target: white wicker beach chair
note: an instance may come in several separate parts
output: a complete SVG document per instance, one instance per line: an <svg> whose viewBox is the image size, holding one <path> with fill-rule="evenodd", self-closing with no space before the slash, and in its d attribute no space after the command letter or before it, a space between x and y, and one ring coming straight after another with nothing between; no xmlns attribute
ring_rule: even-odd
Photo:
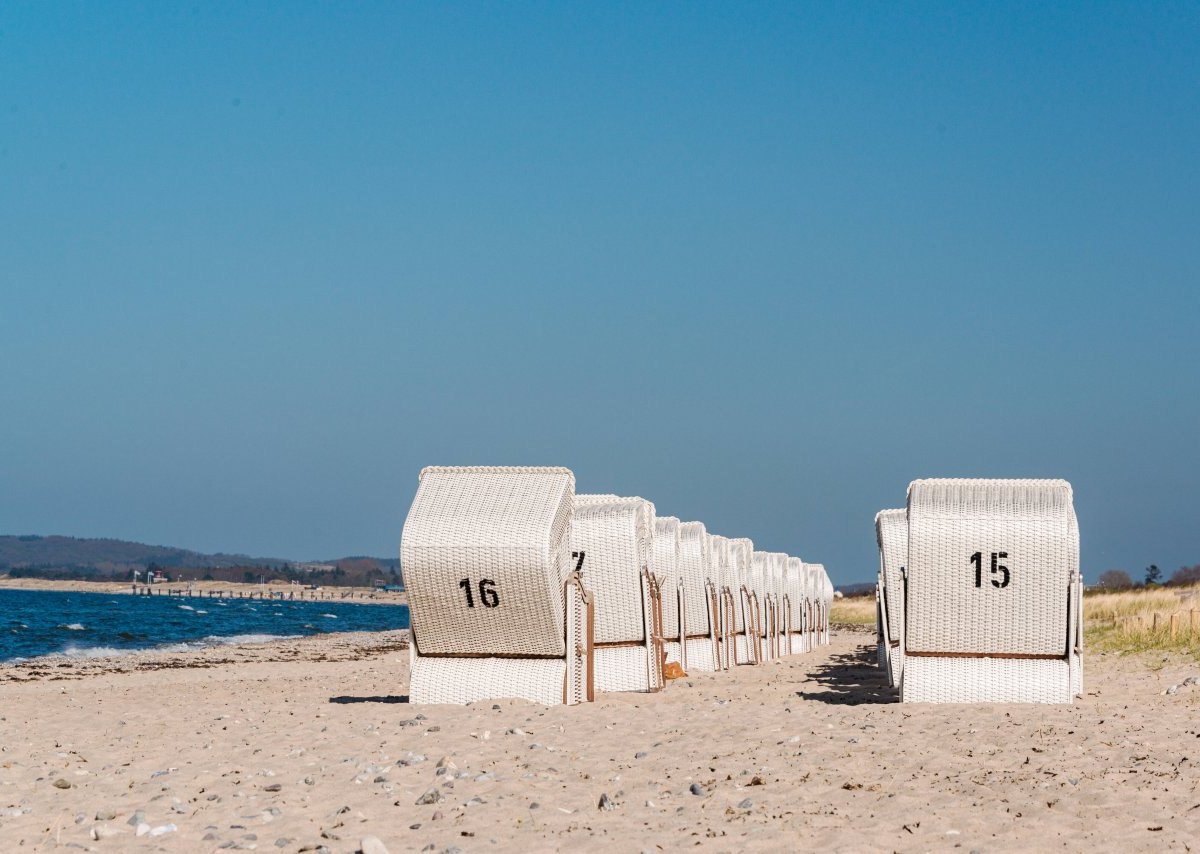
<svg viewBox="0 0 1200 854"><path fill-rule="evenodd" d="M667 661L679 663L686 672L686 646L682 643L683 627L686 611L683 604L685 595L679 571L680 543L680 522L677 517L656 517L653 545L652 568L661 590L664 647Z"/></svg>
<svg viewBox="0 0 1200 854"><path fill-rule="evenodd" d="M823 631L824 631L823 641L827 646L831 641L831 628L830 617L834 595L834 587L823 564L818 564L823 581L824 589Z"/></svg>
<svg viewBox="0 0 1200 854"><path fill-rule="evenodd" d="M776 650L773 641L777 633L778 611L771 579L771 553L755 550L752 555L749 584L758 602L758 638L760 663L776 658Z"/></svg>
<svg viewBox="0 0 1200 854"><path fill-rule="evenodd" d="M404 526L400 551L409 600L411 628L409 697L412 703L464 703L500 697L522 698L546 704L571 704L592 700L592 602L570 557L570 527L573 510L574 475L566 468L470 467L432 467L422 470L418 489Z"/></svg>
<svg viewBox="0 0 1200 854"><path fill-rule="evenodd" d="M907 511L903 509L882 510L876 515L875 524L880 554L880 574L882 586L880 624L885 632L883 639L885 668L892 686L899 687L904 658L901 640L904 615L903 599L904 595L903 580L904 565L907 559L908 541Z"/></svg>
<svg viewBox="0 0 1200 854"><path fill-rule="evenodd" d="M788 645L786 603L786 574L788 557L786 553L772 552L770 565L770 580L777 613L773 641L776 657L781 657L788 654Z"/></svg>
<svg viewBox="0 0 1200 854"><path fill-rule="evenodd" d="M735 664L757 664L759 660L759 646L757 642L757 600L749 585L748 577L754 548L752 541L746 538L734 538L729 541L729 552L730 568L735 600L732 631L733 641L733 659Z"/></svg>
<svg viewBox="0 0 1200 854"><path fill-rule="evenodd" d="M916 480L909 486L905 613L901 629L904 649L901 696L904 702L1024 702L1071 703L1078 681L1072 661L1082 655L1077 644L1079 549L1071 486L1063 480L942 480Z"/></svg>
<svg viewBox="0 0 1200 854"><path fill-rule="evenodd" d="M784 622L788 645L788 654L797 654L808 651L808 646L804 620L806 603L803 561L797 557L788 557L785 578L785 615Z"/></svg>
<svg viewBox="0 0 1200 854"><path fill-rule="evenodd" d="M732 664L733 654L733 637L735 602L732 586L732 570L730 565L729 544L728 538L718 535L709 534L709 557L711 569L717 590L717 600L719 620L719 637L720 669L728 670Z"/></svg>
<svg viewBox="0 0 1200 854"><path fill-rule="evenodd" d="M685 645L686 665L688 671L716 671L720 665L720 632L717 588L709 554L709 542L705 526L699 522L685 522L680 524L680 572L684 593L685 628L687 637Z"/></svg>
<svg viewBox="0 0 1200 854"><path fill-rule="evenodd" d="M594 679L597 691L659 691L662 687L662 613L660 587L650 568L655 518L653 505L643 499L601 495L576 495L571 532L572 558L595 602Z"/></svg>

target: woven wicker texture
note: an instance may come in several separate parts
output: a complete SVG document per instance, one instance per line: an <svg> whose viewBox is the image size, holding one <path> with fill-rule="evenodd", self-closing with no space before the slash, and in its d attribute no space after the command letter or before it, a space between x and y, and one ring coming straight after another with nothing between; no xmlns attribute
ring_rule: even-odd
<svg viewBox="0 0 1200 854"><path fill-rule="evenodd" d="M996 653L1067 656L1070 582L1078 575L1078 540L1072 529L1071 486L1062 480L918 480L909 487L908 520L907 604L903 627L906 652L949 653Z"/></svg>
<svg viewBox="0 0 1200 854"><path fill-rule="evenodd" d="M906 659L901 684L901 701L907 702L970 703L1070 703L1072 698L1068 663L1064 660L1037 659L945 658L910 656Z"/></svg>
<svg viewBox="0 0 1200 854"><path fill-rule="evenodd" d="M687 661L685 669L689 672L711 672L719 670L716 648L713 642L709 637L703 638L690 638L687 642Z"/></svg>
<svg viewBox="0 0 1200 854"><path fill-rule="evenodd" d="M882 623L888 630L884 641L891 647L886 662L892 686L898 686L903 663L903 649L899 642L902 635L904 616L904 592L903 569L907 560L908 542L907 509L889 509L878 512L875 521L877 540L880 550L882 593L881 606L883 610Z"/></svg>
<svg viewBox="0 0 1200 854"><path fill-rule="evenodd" d="M687 634L693 635L710 634L708 582L712 573L709 556L709 544L705 526L699 522L680 523L680 558L679 563L681 582L685 590L686 620Z"/></svg>
<svg viewBox="0 0 1200 854"><path fill-rule="evenodd" d="M567 663L562 659L512 659L490 658L434 658L415 656L412 660L409 688L410 702L416 704L441 703L463 704L485 699L518 698L549 705L562 703Z"/></svg>
<svg viewBox="0 0 1200 854"><path fill-rule="evenodd" d="M680 631L679 620L678 592L680 581L679 567L680 537L679 529L680 523L678 517L656 517L651 565L662 591L663 629L664 638L678 640ZM679 661L678 655L672 658L668 650L669 660Z"/></svg>
<svg viewBox="0 0 1200 854"><path fill-rule="evenodd" d="M734 626L735 632L744 632L748 623L750 604L751 600L745 589L753 550L753 542L746 538L734 538L729 541L729 555L730 573L732 580L732 589L736 592L739 605L735 611Z"/></svg>
<svg viewBox="0 0 1200 854"><path fill-rule="evenodd" d="M734 538L729 541L730 571L734 586L734 600L732 633L733 637L733 664L754 664L759 662L756 654L757 644L747 643L747 635L753 635L757 625L757 601L747 584L753 552L753 542L747 538Z"/></svg>
<svg viewBox="0 0 1200 854"><path fill-rule="evenodd" d="M594 650L595 682L595 689L600 692L641 692L658 690L661 686L661 679L649 662L646 648L642 646L598 647Z"/></svg>
<svg viewBox="0 0 1200 854"><path fill-rule="evenodd" d="M777 622L777 610L770 579L770 569L771 559L769 553L755 550L752 555L751 566L748 578L750 588L754 593L758 603L758 618L759 652L760 660L767 660L775 657L773 639Z"/></svg>
<svg viewBox="0 0 1200 854"><path fill-rule="evenodd" d="M717 594L718 623L720 638L720 665L722 669L728 669L732 662L733 654L732 644L735 602L731 588L732 575L729 553L729 539L719 535L708 534L709 543L710 579Z"/></svg>
<svg viewBox="0 0 1200 854"><path fill-rule="evenodd" d="M420 654L537 655L561 657L565 654L563 584L571 569L569 538L575 476L566 468L431 467L424 470L402 534L401 555L408 593L413 642Z"/></svg>
<svg viewBox="0 0 1200 854"><path fill-rule="evenodd" d="M652 504L641 499L618 499L596 501L590 496L576 496L570 539L573 558L588 589L594 597L596 605L595 639L597 643L645 641L645 614L648 603L642 572L649 569L654 523Z"/></svg>
<svg viewBox="0 0 1200 854"><path fill-rule="evenodd" d="M803 618L805 606L804 579L804 562L798 557L788 557L785 578L785 594L787 598L788 623L786 628L791 637L791 653L799 653L807 649L804 637L804 623Z"/></svg>

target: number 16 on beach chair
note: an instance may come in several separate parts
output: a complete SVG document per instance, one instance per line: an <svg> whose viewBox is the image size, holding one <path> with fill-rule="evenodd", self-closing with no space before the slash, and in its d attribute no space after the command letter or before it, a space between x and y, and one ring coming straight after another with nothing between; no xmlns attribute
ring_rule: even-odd
<svg viewBox="0 0 1200 854"><path fill-rule="evenodd" d="M478 467L431 467L424 469L401 538L401 557L409 598L411 629L411 703L467 703L482 699L521 698L545 704L571 704L593 700L593 605L571 558L570 533L574 500L574 475L566 468Z"/></svg>
<svg viewBox="0 0 1200 854"><path fill-rule="evenodd" d="M571 544L573 560L596 604L595 635L595 684L598 691L659 691L662 687L663 618L660 585L651 570L655 517L653 504L643 499L601 495L580 495L575 497L575 511L572 523Z"/></svg>
<svg viewBox="0 0 1200 854"><path fill-rule="evenodd" d="M906 702L1020 702L1071 703L1079 682L1078 618L1079 546L1071 486L1063 480L985 480L945 479L914 481L909 487L905 614L901 629L904 651L900 698Z"/></svg>

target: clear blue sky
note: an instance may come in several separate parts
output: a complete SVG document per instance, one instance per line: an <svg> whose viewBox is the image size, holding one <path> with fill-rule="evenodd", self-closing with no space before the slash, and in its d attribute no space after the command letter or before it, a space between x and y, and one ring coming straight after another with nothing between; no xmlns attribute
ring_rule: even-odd
<svg viewBox="0 0 1200 854"><path fill-rule="evenodd" d="M827 565L836 583L874 578L874 511L903 504L907 482L925 476L1063 476L1074 483L1086 574L1200 563L1200 6L1193 4L522 4L4 3L0 26L0 532L112 537L289 558L397 554L402 523L423 464L547 464L573 467L580 490L644 495L668 513Z"/></svg>

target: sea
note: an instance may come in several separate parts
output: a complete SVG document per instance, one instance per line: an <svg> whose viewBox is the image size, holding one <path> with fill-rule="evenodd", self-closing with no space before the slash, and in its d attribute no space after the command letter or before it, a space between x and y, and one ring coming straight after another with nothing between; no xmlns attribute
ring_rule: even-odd
<svg viewBox="0 0 1200 854"><path fill-rule="evenodd" d="M334 632L379 631L409 628L409 613L406 605L353 604L349 602L193 598L101 593L0 589L0 664L48 656L72 658L98 658L119 656L142 650L183 651L230 644L262 642Z"/></svg>

